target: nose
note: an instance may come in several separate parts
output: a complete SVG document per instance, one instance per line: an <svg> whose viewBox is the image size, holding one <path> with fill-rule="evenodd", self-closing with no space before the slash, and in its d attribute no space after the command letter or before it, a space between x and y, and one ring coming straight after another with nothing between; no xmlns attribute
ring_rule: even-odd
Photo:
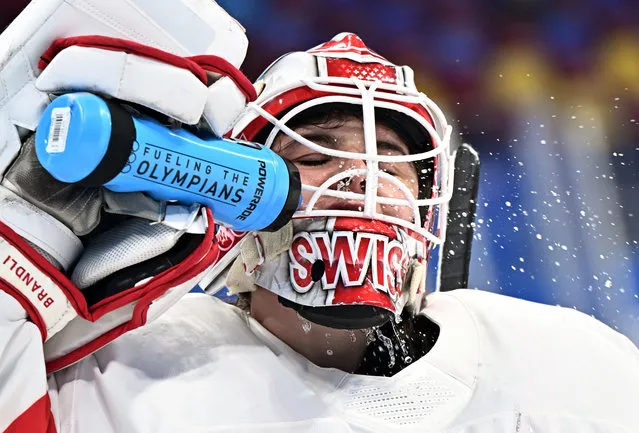
<svg viewBox="0 0 639 433"><path fill-rule="evenodd" d="M366 187L366 172L364 171L359 174L347 177L342 179L332 186L330 188L340 191L346 191L364 194ZM359 160L347 160L338 166L340 171L356 169L359 170L365 170L367 167L365 161Z"/></svg>

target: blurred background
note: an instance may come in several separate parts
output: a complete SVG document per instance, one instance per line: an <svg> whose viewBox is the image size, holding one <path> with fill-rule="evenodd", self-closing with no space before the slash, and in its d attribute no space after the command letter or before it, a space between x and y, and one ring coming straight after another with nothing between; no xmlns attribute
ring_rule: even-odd
<svg viewBox="0 0 639 433"><path fill-rule="evenodd" d="M357 32L371 48L395 62L414 67L418 87L442 106L460 141L470 142L481 154L482 176L469 286L550 304L572 307L592 315L639 342L639 1L627 0L217 0L246 27L250 44L244 71L253 81L270 62L286 52L308 49L343 31Z"/></svg>
<svg viewBox="0 0 639 433"><path fill-rule="evenodd" d="M251 46L243 70L253 81L269 63L285 52L308 49L345 30L359 34L370 47L396 63L412 65L419 88L439 103L456 130L456 140L470 143L481 153L482 175L469 286L550 304L575 308L592 315L639 342L639 1L627 0L217 0L246 27ZM2 0L1 29L28 3L24 0Z"/></svg>

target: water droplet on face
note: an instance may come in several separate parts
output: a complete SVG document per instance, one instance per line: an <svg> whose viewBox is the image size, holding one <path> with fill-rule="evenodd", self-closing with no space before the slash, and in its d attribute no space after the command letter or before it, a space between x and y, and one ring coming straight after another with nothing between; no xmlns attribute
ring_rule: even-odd
<svg viewBox="0 0 639 433"><path fill-rule="evenodd" d="M328 348L326 352L328 356L332 356L334 352L332 351L334 350L329 349Z"/></svg>
<svg viewBox="0 0 639 433"><path fill-rule="evenodd" d="M388 352L389 358L388 366L391 368L395 365L395 353L391 339L384 335L382 333L379 329L376 329L376 333L377 337L383 344Z"/></svg>
<svg viewBox="0 0 639 433"><path fill-rule="evenodd" d="M311 331L312 324L308 320L303 317L298 313L296 313L297 317L297 318L301 323L302 328L305 333L307 333Z"/></svg>
<svg viewBox="0 0 639 433"><path fill-rule="evenodd" d="M402 335L405 335L405 331L401 330L398 330L395 324L391 322L392 329L394 334L396 338L399 343L401 351L404 356L408 356L408 349L407 349L405 340L402 337Z"/></svg>
<svg viewBox="0 0 639 433"><path fill-rule="evenodd" d="M305 333L309 333L310 332L312 327L311 323L307 320L303 320L302 323L302 328Z"/></svg>
<svg viewBox="0 0 639 433"><path fill-rule="evenodd" d="M366 343L367 345L370 344L375 341L376 336L375 335L375 328L365 329Z"/></svg>

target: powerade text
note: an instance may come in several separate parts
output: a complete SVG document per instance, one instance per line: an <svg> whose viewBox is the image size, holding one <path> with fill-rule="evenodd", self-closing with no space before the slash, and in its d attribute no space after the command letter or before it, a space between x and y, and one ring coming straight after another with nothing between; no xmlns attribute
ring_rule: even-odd
<svg viewBox="0 0 639 433"><path fill-rule="evenodd" d="M267 173L266 169L266 165L264 161L259 161L258 175L258 179L256 188L252 199L247 207L236 219L244 220L252 214L261 200L263 195L264 189Z"/></svg>

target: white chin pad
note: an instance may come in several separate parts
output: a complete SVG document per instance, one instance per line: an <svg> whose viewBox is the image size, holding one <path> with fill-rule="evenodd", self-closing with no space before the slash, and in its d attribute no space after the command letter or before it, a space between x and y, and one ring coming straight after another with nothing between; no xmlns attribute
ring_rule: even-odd
<svg viewBox="0 0 639 433"><path fill-rule="evenodd" d="M412 260L410 264L409 276L407 281L405 283L403 291L408 293L408 305L414 308L419 308L418 304L422 295L425 293L425 285L427 270L426 261Z"/></svg>
<svg viewBox="0 0 639 433"><path fill-rule="evenodd" d="M290 222L281 229L275 232L258 232L252 233L245 237L240 243L240 254L235 260L231 266L226 278L226 283L228 288L231 293L249 292L254 290L255 273L259 271L259 266L266 261L274 259L281 254L286 252L291 247L293 235L293 223Z"/></svg>

